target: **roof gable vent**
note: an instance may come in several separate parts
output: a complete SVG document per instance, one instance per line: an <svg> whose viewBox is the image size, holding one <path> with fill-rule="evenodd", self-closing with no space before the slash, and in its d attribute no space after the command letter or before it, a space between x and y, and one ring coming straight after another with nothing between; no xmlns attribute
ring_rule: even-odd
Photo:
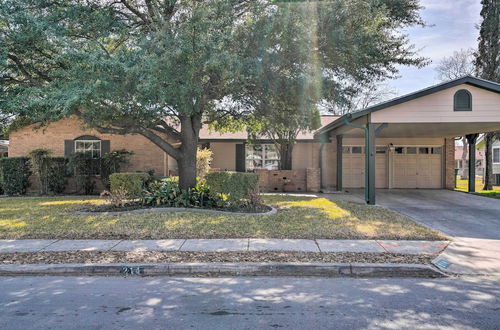
<svg viewBox="0 0 500 330"><path fill-rule="evenodd" d="M471 93L467 90L463 89L457 91L454 95L454 111L471 111L472 109L472 97Z"/></svg>

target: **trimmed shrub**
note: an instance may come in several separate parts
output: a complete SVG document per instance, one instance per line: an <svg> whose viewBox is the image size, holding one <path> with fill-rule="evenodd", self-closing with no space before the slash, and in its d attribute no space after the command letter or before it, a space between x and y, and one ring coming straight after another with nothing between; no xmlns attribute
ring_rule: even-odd
<svg viewBox="0 0 500 330"><path fill-rule="evenodd" d="M142 197L145 186L145 182L149 179L149 173L115 173L110 175L110 180L111 194L118 194L126 196L126 198L133 199Z"/></svg>
<svg viewBox="0 0 500 330"><path fill-rule="evenodd" d="M101 170L101 158L94 159L90 157L84 153L73 153L69 159L69 167L72 174L75 177L76 189L77 192L82 192L86 195L90 195L94 192L96 184L95 177L100 174Z"/></svg>
<svg viewBox="0 0 500 330"><path fill-rule="evenodd" d="M229 204L229 207L239 207L246 204L250 204L250 205L258 203L259 198L258 189L258 184L259 178L258 174L253 173L233 172L214 172L206 175L206 182L210 190L211 199L221 199L225 201Z"/></svg>
<svg viewBox="0 0 500 330"><path fill-rule="evenodd" d="M50 162L47 173L47 179L48 183L47 185L48 191L55 194L59 194L63 193L66 187L67 181L67 175L68 177L67 169L68 159L61 157L50 157L48 162Z"/></svg>
<svg viewBox="0 0 500 330"><path fill-rule="evenodd" d="M42 194L48 194L48 180L47 176L48 168L49 164L48 159L52 151L45 149L35 149L30 152L29 156L31 160L32 169L38 180L40 192Z"/></svg>
<svg viewBox="0 0 500 330"><path fill-rule="evenodd" d="M29 186L29 178L31 174L30 158L26 157L10 157L6 158L0 158L0 170L1 180L3 183L3 189L6 195L20 195L25 194L27 189Z"/></svg>
<svg viewBox="0 0 500 330"><path fill-rule="evenodd" d="M210 165L212 161L213 156L213 152L209 149L205 148L202 149L198 148L197 153L197 161L196 165L197 169L197 177L204 179L205 175L210 171Z"/></svg>
<svg viewBox="0 0 500 330"><path fill-rule="evenodd" d="M37 176L40 194L46 194L53 193L57 194L62 193L65 189L67 172L66 168L67 160L63 157L50 157L51 151L46 149L35 149L29 153L31 159L31 163L33 171Z"/></svg>
<svg viewBox="0 0 500 330"><path fill-rule="evenodd" d="M111 174L120 172L120 170L124 165L128 164L130 156L132 156L134 153L125 149L121 149L105 153L103 157L102 157L101 178L103 185L106 189L110 189L110 184L109 177Z"/></svg>

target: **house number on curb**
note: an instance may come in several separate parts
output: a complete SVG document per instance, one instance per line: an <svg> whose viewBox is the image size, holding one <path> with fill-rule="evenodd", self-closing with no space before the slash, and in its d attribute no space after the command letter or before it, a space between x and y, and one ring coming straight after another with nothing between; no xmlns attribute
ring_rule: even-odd
<svg viewBox="0 0 500 330"><path fill-rule="evenodd" d="M123 266L122 267L119 273L126 275L143 275L144 273L144 267L140 266L135 267Z"/></svg>

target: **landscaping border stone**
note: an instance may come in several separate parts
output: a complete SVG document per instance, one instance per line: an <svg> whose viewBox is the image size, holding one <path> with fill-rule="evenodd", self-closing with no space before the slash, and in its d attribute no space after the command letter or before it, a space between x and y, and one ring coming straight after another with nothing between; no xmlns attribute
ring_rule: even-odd
<svg viewBox="0 0 500 330"><path fill-rule="evenodd" d="M163 263L159 264L60 264L0 265L0 276L42 276L46 275L57 276L205 276L209 277L228 276L279 276L302 277L418 277L433 278L448 277L444 273L431 266L414 264L361 264L339 263Z"/></svg>
<svg viewBox="0 0 500 330"><path fill-rule="evenodd" d="M229 211L213 210L209 209L189 208L178 208L174 207L156 208L148 208L124 211L104 212L75 211L74 214L78 215L89 216L117 216L125 214L136 214L170 212L185 212L208 213L212 213L229 215L246 216L270 216L276 214L278 210L276 208L269 206L271 210L261 213L234 212Z"/></svg>

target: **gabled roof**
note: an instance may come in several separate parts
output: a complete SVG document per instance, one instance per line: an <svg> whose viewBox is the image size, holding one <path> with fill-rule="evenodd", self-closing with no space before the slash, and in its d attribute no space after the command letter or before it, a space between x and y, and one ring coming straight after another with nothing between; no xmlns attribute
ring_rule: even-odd
<svg viewBox="0 0 500 330"><path fill-rule="evenodd" d="M316 132L315 136L323 134L344 124L343 117L348 118L350 121L374 112L396 105L406 102L456 86L463 84L466 84L500 94L500 84L495 82L471 76L464 76L464 77L453 80L426 88L412 93L401 96L355 112L347 114L343 116L331 123L321 128Z"/></svg>

